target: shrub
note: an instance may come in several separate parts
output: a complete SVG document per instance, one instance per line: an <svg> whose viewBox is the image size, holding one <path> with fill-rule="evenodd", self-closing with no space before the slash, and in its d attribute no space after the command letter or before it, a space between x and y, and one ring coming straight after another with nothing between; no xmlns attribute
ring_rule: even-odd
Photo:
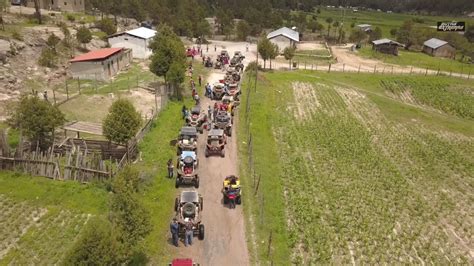
<svg viewBox="0 0 474 266"><path fill-rule="evenodd" d="M114 20L109 19L105 18L107 19L102 19L102 20L98 22L96 26L102 31L106 33L109 35L113 34L117 32L117 28L113 21Z"/></svg>
<svg viewBox="0 0 474 266"><path fill-rule="evenodd" d="M41 52L40 58L39 59L38 64L45 67L49 67L52 68L56 66L57 59L57 55L53 50L48 47L45 47Z"/></svg>
<svg viewBox="0 0 474 266"><path fill-rule="evenodd" d="M66 18L67 18L68 21L73 22L76 20L75 16L71 14L67 14Z"/></svg>
<svg viewBox="0 0 474 266"><path fill-rule="evenodd" d="M89 29L85 27L80 27L77 33L77 38L79 42L84 44L89 43L92 39L92 35Z"/></svg>
<svg viewBox="0 0 474 266"><path fill-rule="evenodd" d="M12 33L12 38L20 41L23 41L23 36L16 30L15 29Z"/></svg>
<svg viewBox="0 0 474 266"><path fill-rule="evenodd" d="M141 124L141 119L140 115L136 110L132 103L126 99L119 99L113 103L109 110L109 113L104 120L103 126L104 136L109 140L117 143L124 144L128 142L138 131Z"/></svg>

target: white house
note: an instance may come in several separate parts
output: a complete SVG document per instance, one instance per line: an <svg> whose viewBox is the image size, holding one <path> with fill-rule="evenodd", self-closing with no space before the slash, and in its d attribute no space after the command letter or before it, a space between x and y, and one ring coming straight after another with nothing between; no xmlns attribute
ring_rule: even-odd
<svg viewBox="0 0 474 266"><path fill-rule="evenodd" d="M153 38L157 32L153 30L143 27L132 30L115 34L108 37L108 41L111 47L116 48L127 48L132 50L133 58L147 59L152 53L151 49L148 47Z"/></svg>
<svg viewBox="0 0 474 266"><path fill-rule="evenodd" d="M283 53L283 51L286 47L290 47L291 46L295 47L296 45L299 41L299 34L297 31L287 28L288 27L283 27L268 34L267 37L272 43L276 44L279 48L280 53Z"/></svg>

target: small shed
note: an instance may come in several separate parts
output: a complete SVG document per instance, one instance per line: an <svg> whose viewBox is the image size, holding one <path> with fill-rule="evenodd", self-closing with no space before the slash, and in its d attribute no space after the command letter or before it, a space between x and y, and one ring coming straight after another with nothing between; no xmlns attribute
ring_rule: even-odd
<svg viewBox="0 0 474 266"><path fill-rule="evenodd" d="M283 50L287 47L296 47L296 44L300 41L299 37L299 33L296 31L286 27L283 27L268 34L267 37L272 43L276 44L279 48L280 53L283 53Z"/></svg>
<svg viewBox="0 0 474 266"><path fill-rule="evenodd" d="M129 65L132 60L132 52L130 49L120 48L106 48L103 49L92 51L78 56L70 60L70 71L73 78L107 81L125 67Z"/></svg>
<svg viewBox="0 0 474 266"><path fill-rule="evenodd" d="M443 57L450 58L454 59L456 54L456 49L451 45L447 42L436 38L432 38L424 42L423 47L423 52L430 55L437 57Z"/></svg>
<svg viewBox="0 0 474 266"><path fill-rule="evenodd" d="M360 25L356 25L356 27L363 31L368 33L372 31L372 28L370 27L373 27L369 24L358 24Z"/></svg>
<svg viewBox="0 0 474 266"><path fill-rule="evenodd" d="M373 41L372 42L372 49L378 52L384 53L387 54L398 55L398 47L403 47L403 45L395 41L393 41L389 39L383 38L385 39L381 39Z"/></svg>
<svg viewBox="0 0 474 266"><path fill-rule="evenodd" d="M115 48L119 48L124 47L132 50L134 58L145 59L149 57L152 53L152 51L149 47L150 44L157 32L157 31L144 27L139 28L128 31L114 34L108 37L108 41L111 47Z"/></svg>

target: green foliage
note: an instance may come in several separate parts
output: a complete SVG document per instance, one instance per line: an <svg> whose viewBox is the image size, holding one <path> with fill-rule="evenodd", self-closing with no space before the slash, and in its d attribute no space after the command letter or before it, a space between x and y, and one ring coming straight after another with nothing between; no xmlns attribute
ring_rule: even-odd
<svg viewBox="0 0 474 266"><path fill-rule="evenodd" d="M180 84L184 82L185 78L185 69L184 65L178 62L173 62L170 67L166 74L166 80L175 86L178 90L177 95L179 99L183 96L182 93Z"/></svg>
<svg viewBox="0 0 474 266"><path fill-rule="evenodd" d="M106 220L97 218L93 218L87 223L85 230L69 252L67 254L63 265L118 265L121 263L122 255L121 257L122 248L116 238L112 229L112 225Z"/></svg>
<svg viewBox="0 0 474 266"><path fill-rule="evenodd" d="M350 37L349 35L349 40L353 42L360 43L367 38L367 34L363 31L358 29L353 29L355 30L352 30Z"/></svg>
<svg viewBox="0 0 474 266"><path fill-rule="evenodd" d="M290 67L291 70L291 61L295 55L296 49L293 47L286 47L283 52L284 58L289 61Z"/></svg>
<svg viewBox="0 0 474 266"><path fill-rule="evenodd" d="M402 25L398 31L397 36L397 41L405 45L405 49L410 49L413 45L420 46L421 46L423 42L427 39L426 29L418 28L420 27L415 27L413 21L409 20L406 20Z"/></svg>
<svg viewBox="0 0 474 266"><path fill-rule="evenodd" d="M266 66L266 61L269 59L271 59L271 57L274 53L275 49L274 45L265 37L263 37L258 41L257 48L258 52L261 57L264 61L264 69Z"/></svg>
<svg viewBox="0 0 474 266"><path fill-rule="evenodd" d="M474 25L470 25L472 26L468 26L464 34L464 38L465 37L467 38L469 42L474 43Z"/></svg>
<svg viewBox="0 0 474 266"><path fill-rule="evenodd" d="M167 74L170 69L172 64L176 64L173 71L177 71L178 66L184 74L185 68L185 63L186 59L185 54L185 49L184 45L177 35L174 33L170 27L166 25L162 25L158 30L160 33L155 36L150 46L153 52L150 65L150 71L156 75L161 76L167 78ZM172 76L177 77L174 72ZM176 81L179 81L180 78L177 78Z"/></svg>
<svg viewBox="0 0 474 266"><path fill-rule="evenodd" d="M248 35L250 34L251 30L250 25L244 20L237 22L237 24L236 29L237 39L241 41L246 41Z"/></svg>
<svg viewBox="0 0 474 266"><path fill-rule="evenodd" d="M104 136L110 141L122 144L126 144L138 131L142 122L140 114L136 110L132 103L126 99L117 99L112 105L109 110L109 113L104 120L103 124L103 128Z"/></svg>
<svg viewBox="0 0 474 266"><path fill-rule="evenodd" d="M151 229L150 214L140 201L137 193L139 186L140 180L138 171L131 168L126 168L114 179L113 186L113 193L111 201L111 214L110 219L113 226L117 233L118 240L121 242L130 253L134 247L150 233ZM128 258L133 254L129 253Z"/></svg>
<svg viewBox="0 0 474 266"><path fill-rule="evenodd" d="M38 64L45 67L53 68L57 66L56 65L58 58L57 54L54 50L47 47L44 47L41 52L40 59L39 57Z"/></svg>
<svg viewBox="0 0 474 266"><path fill-rule="evenodd" d="M71 22L75 22L76 19L74 15L72 14L67 14L66 16L67 20Z"/></svg>
<svg viewBox="0 0 474 266"><path fill-rule="evenodd" d="M375 29L371 32L369 34L369 40L370 42L376 40L378 40L382 38L382 32L380 27L375 27Z"/></svg>
<svg viewBox="0 0 474 266"><path fill-rule="evenodd" d="M61 126L65 121L64 114L55 106L54 106L47 101L39 99L37 96L23 96L13 109L10 115L9 122L13 127L21 129L23 135L29 138L34 143L39 143L40 148L45 149L52 145L54 130Z"/></svg>
<svg viewBox="0 0 474 266"><path fill-rule="evenodd" d="M19 31L15 30L12 33L12 38L17 40L22 41L24 40L23 37Z"/></svg>
<svg viewBox="0 0 474 266"><path fill-rule="evenodd" d="M320 23L315 20L311 20L308 25L309 29L314 33L317 31L322 31L324 28L324 26Z"/></svg>
<svg viewBox="0 0 474 266"><path fill-rule="evenodd" d="M79 28L76 35L77 39L80 43L85 44L89 43L92 39L92 35L89 29L83 26Z"/></svg>
<svg viewBox="0 0 474 266"><path fill-rule="evenodd" d="M393 37L397 36L398 32L398 29L394 28L390 30L390 35Z"/></svg>
<svg viewBox="0 0 474 266"><path fill-rule="evenodd" d="M47 43L48 47L54 50L56 50L56 47L61 40L59 37L58 37L53 33L51 33L47 40L46 45Z"/></svg>
<svg viewBox="0 0 474 266"><path fill-rule="evenodd" d="M117 32L117 28L112 19L106 18L105 18L97 22L97 27L102 31L108 34L109 35L111 35Z"/></svg>

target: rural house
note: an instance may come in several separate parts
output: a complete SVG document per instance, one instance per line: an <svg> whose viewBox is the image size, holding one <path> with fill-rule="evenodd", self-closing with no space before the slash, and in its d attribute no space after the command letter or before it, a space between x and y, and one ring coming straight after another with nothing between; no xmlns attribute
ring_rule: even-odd
<svg viewBox="0 0 474 266"><path fill-rule="evenodd" d="M268 34L267 37L272 43L277 45L279 48L279 52L283 54L283 50L287 47L296 47L296 44L299 43L299 34L297 31L290 29L286 27L283 27Z"/></svg>
<svg viewBox="0 0 474 266"><path fill-rule="evenodd" d="M124 48L107 48L93 51L77 56L70 61L70 71L73 78L107 81L125 67L129 65L132 60L132 50Z"/></svg>
<svg viewBox="0 0 474 266"><path fill-rule="evenodd" d="M456 50L454 47L447 42L436 38L432 38L424 42L423 47L423 52L430 55L437 57L455 58Z"/></svg>
<svg viewBox="0 0 474 266"><path fill-rule="evenodd" d="M389 39L383 38L385 39L381 39L373 41L372 42L372 49L378 52L384 53L387 54L398 55L398 47L403 47L403 45L395 41L393 41Z"/></svg>
<svg viewBox="0 0 474 266"><path fill-rule="evenodd" d="M356 27L363 31L368 33L372 31L371 25L369 24L358 24L360 25L356 25Z"/></svg>
<svg viewBox="0 0 474 266"><path fill-rule="evenodd" d="M108 37L108 41L111 47L117 48L120 47L124 47L132 50L134 58L146 59L152 54L152 50L148 47L157 32L151 29L143 27L132 30L115 34Z"/></svg>
<svg viewBox="0 0 474 266"><path fill-rule="evenodd" d="M41 9L54 10L60 11L75 12L83 12L85 9L85 1L87 0L39 0L40 7ZM30 7L34 8L34 0L27 0L27 6Z"/></svg>

